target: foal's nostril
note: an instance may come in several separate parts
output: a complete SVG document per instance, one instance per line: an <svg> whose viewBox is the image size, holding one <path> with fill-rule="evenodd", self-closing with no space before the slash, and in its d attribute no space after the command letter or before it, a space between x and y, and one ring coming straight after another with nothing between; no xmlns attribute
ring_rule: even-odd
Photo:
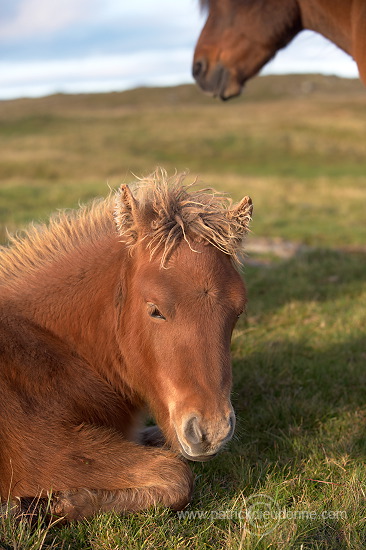
<svg viewBox="0 0 366 550"><path fill-rule="evenodd" d="M197 417L193 416L187 422L184 428L184 434L187 441L191 444L196 445L201 443L204 439L204 435L199 425Z"/></svg>
<svg viewBox="0 0 366 550"><path fill-rule="evenodd" d="M196 79L203 75L206 70L207 66L207 62L203 59L197 61L193 64L192 73L194 78Z"/></svg>
<svg viewBox="0 0 366 550"><path fill-rule="evenodd" d="M234 432L235 428L236 420L235 415L236 414L232 413L229 418L229 428L228 437L231 438Z"/></svg>

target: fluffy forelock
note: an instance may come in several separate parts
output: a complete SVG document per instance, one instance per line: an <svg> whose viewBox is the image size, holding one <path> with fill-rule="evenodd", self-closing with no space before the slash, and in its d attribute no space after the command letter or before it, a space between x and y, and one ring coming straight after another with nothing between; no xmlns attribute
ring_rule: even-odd
<svg viewBox="0 0 366 550"><path fill-rule="evenodd" d="M231 215L232 202L230 198L210 188L195 190L196 181L187 186L183 184L187 173L176 174L169 178L164 170L158 170L151 175L138 181L132 188L133 194L137 202L139 215L132 221L131 210L121 203L120 199L117 195L115 214L117 227L122 241L132 248L137 244L144 241L152 256L161 251L161 264L165 265L173 250L184 240L188 243L193 251L195 242L205 242L214 246L231 257L236 264L240 261L244 236L247 232L251 213L249 209L235 216Z"/></svg>

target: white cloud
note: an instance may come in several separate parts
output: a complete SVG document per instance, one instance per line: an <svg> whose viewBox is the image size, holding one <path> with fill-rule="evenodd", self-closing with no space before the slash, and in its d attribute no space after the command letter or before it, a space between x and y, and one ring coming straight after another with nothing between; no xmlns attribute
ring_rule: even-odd
<svg viewBox="0 0 366 550"><path fill-rule="evenodd" d="M169 52L161 51L138 52L124 55L95 56L81 60L67 61L63 60L34 62L30 64L24 63L10 63L0 62L1 85L0 90L0 99L5 99L13 97L46 95L56 92L66 92L70 93L121 90L142 85L172 85L184 82L193 82L190 73L190 67L192 51L188 48Z"/></svg>
<svg viewBox="0 0 366 550"><path fill-rule="evenodd" d="M39 33L48 35L71 24L86 18L95 5L95 0L23 0L19 4L13 17L0 21L0 35L3 42L6 39L24 39L39 35Z"/></svg>
<svg viewBox="0 0 366 550"><path fill-rule="evenodd" d="M139 21L149 23L153 26L157 26L162 28L191 26L196 24L198 34L202 21L198 7L198 0L136 0L133 4L128 0L21 0L12 8L12 16L3 17L0 21L0 35L2 42L6 39L26 39L40 34L49 35L72 24L79 22L82 30L89 21L102 25L108 22L112 23L117 21L134 24L138 32Z"/></svg>
<svg viewBox="0 0 366 550"><path fill-rule="evenodd" d="M196 21L198 25L202 25L203 21L200 12L198 0L135 0L135 4L133 7L130 1L126 0L104 0L102 17L116 19L134 18L138 23L139 18L148 19L153 24L157 23L161 26L176 26L177 23L188 22L191 24Z"/></svg>

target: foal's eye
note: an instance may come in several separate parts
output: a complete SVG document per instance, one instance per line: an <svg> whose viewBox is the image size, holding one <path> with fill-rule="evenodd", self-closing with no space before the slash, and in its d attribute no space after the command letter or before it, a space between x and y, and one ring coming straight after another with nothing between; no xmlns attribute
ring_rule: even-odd
<svg viewBox="0 0 366 550"><path fill-rule="evenodd" d="M152 303L148 303L148 312L151 317L157 319L166 320L165 316L160 312L156 305Z"/></svg>

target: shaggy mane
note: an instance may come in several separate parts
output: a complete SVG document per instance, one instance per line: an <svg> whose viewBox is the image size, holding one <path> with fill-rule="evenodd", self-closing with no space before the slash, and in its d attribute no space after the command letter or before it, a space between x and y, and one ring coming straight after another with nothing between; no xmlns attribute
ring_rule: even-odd
<svg viewBox="0 0 366 550"><path fill-rule="evenodd" d="M94 244L102 234L113 234L115 230L112 213L113 209L113 201L111 195L106 199L96 199L89 204L76 210L65 210L53 215L47 224L32 224L27 228L14 235L9 235L9 246L0 246L0 282L7 284L19 277L36 272L43 266L51 263L54 258L67 257L69 253L87 243Z"/></svg>
<svg viewBox="0 0 366 550"><path fill-rule="evenodd" d="M210 188L201 190L192 189L196 181L189 185L182 185L187 174L181 173L169 178L164 170L159 169L149 177L140 180L133 191L137 204L138 213L134 217L129 207L121 199L121 192L117 195L115 213L116 224L122 241L128 245L132 251L135 244L144 240L151 253L151 257L157 253L162 252L161 265L165 266L170 255L183 239L188 243L193 251L195 242L207 242L233 258L234 263L240 263L243 242L251 216L251 208L237 215L231 216L230 209L232 205L232 200Z"/></svg>
<svg viewBox="0 0 366 550"><path fill-rule="evenodd" d="M98 242L103 236L116 236L116 226L120 238L132 251L135 243L145 241L153 257L156 253L162 252L161 266L165 265L171 253L184 238L194 251L194 242L207 242L233 258L233 262L238 262L241 254L242 244L250 217L250 211L243 212L240 216L230 217L231 200L211 189L195 191L191 189L193 184L186 186L182 185L186 174L177 174L169 179L164 170L157 170L154 174L137 182L131 186L138 205L138 219L132 219L131 210L121 203L121 191L111 195L105 199L98 199L76 210L65 211L52 216L48 224L32 225L26 230L9 238L9 246L0 247L0 279L7 287L17 278L34 273L44 266L50 264L54 258L66 257L75 249Z"/></svg>

